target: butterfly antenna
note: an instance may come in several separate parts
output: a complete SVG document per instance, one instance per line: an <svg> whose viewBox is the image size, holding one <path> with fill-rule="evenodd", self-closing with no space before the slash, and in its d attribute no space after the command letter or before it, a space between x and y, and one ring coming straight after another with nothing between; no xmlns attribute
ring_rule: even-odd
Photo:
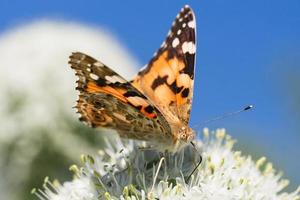
<svg viewBox="0 0 300 200"><path fill-rule="evenodd" d="M198 163L190 174L186 180L187 184L188 182L193 174L194 174L197 169L202 162L202 157L198 150L197 149L194 143L191 141L190 143L194 148L197 153L198 155L199 153L199 158L200 158Z"/></svg>
<svg viewBox="0 0 300 200"><path fill-rule="evenodd" d="M195 129L201 125L210 123L216 121L224 119L230 117L234 116L243 112L246 111L253 109L254 106L252 105L248 105L241 109L236 111L227 113L223 115L210 119L200 123L192 127Z"/></svg>

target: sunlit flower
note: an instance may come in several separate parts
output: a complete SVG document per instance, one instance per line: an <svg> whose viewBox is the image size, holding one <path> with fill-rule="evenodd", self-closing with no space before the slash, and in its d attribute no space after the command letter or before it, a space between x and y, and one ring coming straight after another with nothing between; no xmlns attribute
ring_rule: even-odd
<svg viewBox="0 0 300 200"><path fill-rule="evenodd" d="M152 150L144 150L145 144L140 142L122 141L118 138L111 141L107 141L107 148L99 152L99 154L94 156L81 156L85 167L79 168L76 165L71 167L75 177L73 181L65 183L61 186L57 186L54 190L47 187L42 190L34 192L42 199L56 200L63 196L66 199L92 199L96 198L103 199L168 199L172 200L183 199L220 199L227 200L238 199L245 200L249 199L258 200L262 199L267 200L300 200L300 187L295 191L290 194L282 191L288 185L288 181L281 178L281 174L276 172L271 163L266 162L266 158L263 157L256 161L253 161L250 156L245 156L240 152L232 150L235 142L223 129L209 133L208 129L204 129L204 138L202 142L197 141L195 145L196 149L191 145L173 155L166 153L162 154ZM189 176L195 167L199 162L200 158L199 153L201 153L203 160L201 164L189 180Z"/></svg>

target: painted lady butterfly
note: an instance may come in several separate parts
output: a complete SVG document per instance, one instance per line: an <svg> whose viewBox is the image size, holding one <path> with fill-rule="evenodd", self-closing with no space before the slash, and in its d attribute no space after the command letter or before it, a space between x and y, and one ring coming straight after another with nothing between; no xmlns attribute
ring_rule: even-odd
<svg viewBox="0 0 300 200"><path fill-rule="evenodd" d="M146 67L141 70L133 80L127 81L104 64L89 56L79 52L73 53L70 57L69 63L74 70L79 78L76 89L80 91L79 97L76 107L81 116L79 120L87 122L91 127L104 127L117 130L121 137L149 141L158 151L166 151L175 152L187 144L195 137L195 133L188 125L192 103L195 58L196 46L196 26L194 13L189 6L185 6L177 16L165 41Z"/></svg>

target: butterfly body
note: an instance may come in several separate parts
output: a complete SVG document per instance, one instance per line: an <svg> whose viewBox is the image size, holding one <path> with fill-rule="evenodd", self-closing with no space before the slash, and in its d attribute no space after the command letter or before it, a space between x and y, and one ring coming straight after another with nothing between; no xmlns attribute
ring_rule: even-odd
<svg viewBox="0 0 300 200"><path fill-rule="evenodd" d="M186 5L177 16L169 33L165 41L157 52L147 65L139 72L133 80L129 81L126 80L104 64L89 56L79 52L73 53L70 57L69 62L79 78L76 89L80 91L79 97L76 107L81 116L80 120L85 122L94 127L101 127L114 129L124 138L143 140L149 142L156 150L175 152L185 146L195 137L195 133L188 125L192 102L193 90L196 43L195 18L191 9Z"/></svg>

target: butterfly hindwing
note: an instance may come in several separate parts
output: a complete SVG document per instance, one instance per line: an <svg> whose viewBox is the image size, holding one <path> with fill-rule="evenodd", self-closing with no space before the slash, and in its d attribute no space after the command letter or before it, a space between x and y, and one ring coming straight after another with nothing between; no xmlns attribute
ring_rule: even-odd
<svg viewBox="0 0 300 200"><path fill-rule="evenodd" d="M170 128L164 118L154 105L140 92L122 77L106 66L102 63L91 57L79 52L71 54L69 62L79 78L76 89L80 91L79 99L78 99L76 107L81 116L81 120L86 122L93 127L103 127L112 128L118 131L121 136L128 138L152 141L162 140L160 141L170 140L171 134Z"/></svg>
<svg viewBox="0 0 300 200"><path fill-rule="evenodd" d="M196 44L195 17L192 10L186 5L177 16L166 39L163 43L161 47L150 61L148 65L140 71L136 77L132 80L132 84L141 91L149 98L152 100L169 122L188 125L192 102L193 90Z"/></svg>

